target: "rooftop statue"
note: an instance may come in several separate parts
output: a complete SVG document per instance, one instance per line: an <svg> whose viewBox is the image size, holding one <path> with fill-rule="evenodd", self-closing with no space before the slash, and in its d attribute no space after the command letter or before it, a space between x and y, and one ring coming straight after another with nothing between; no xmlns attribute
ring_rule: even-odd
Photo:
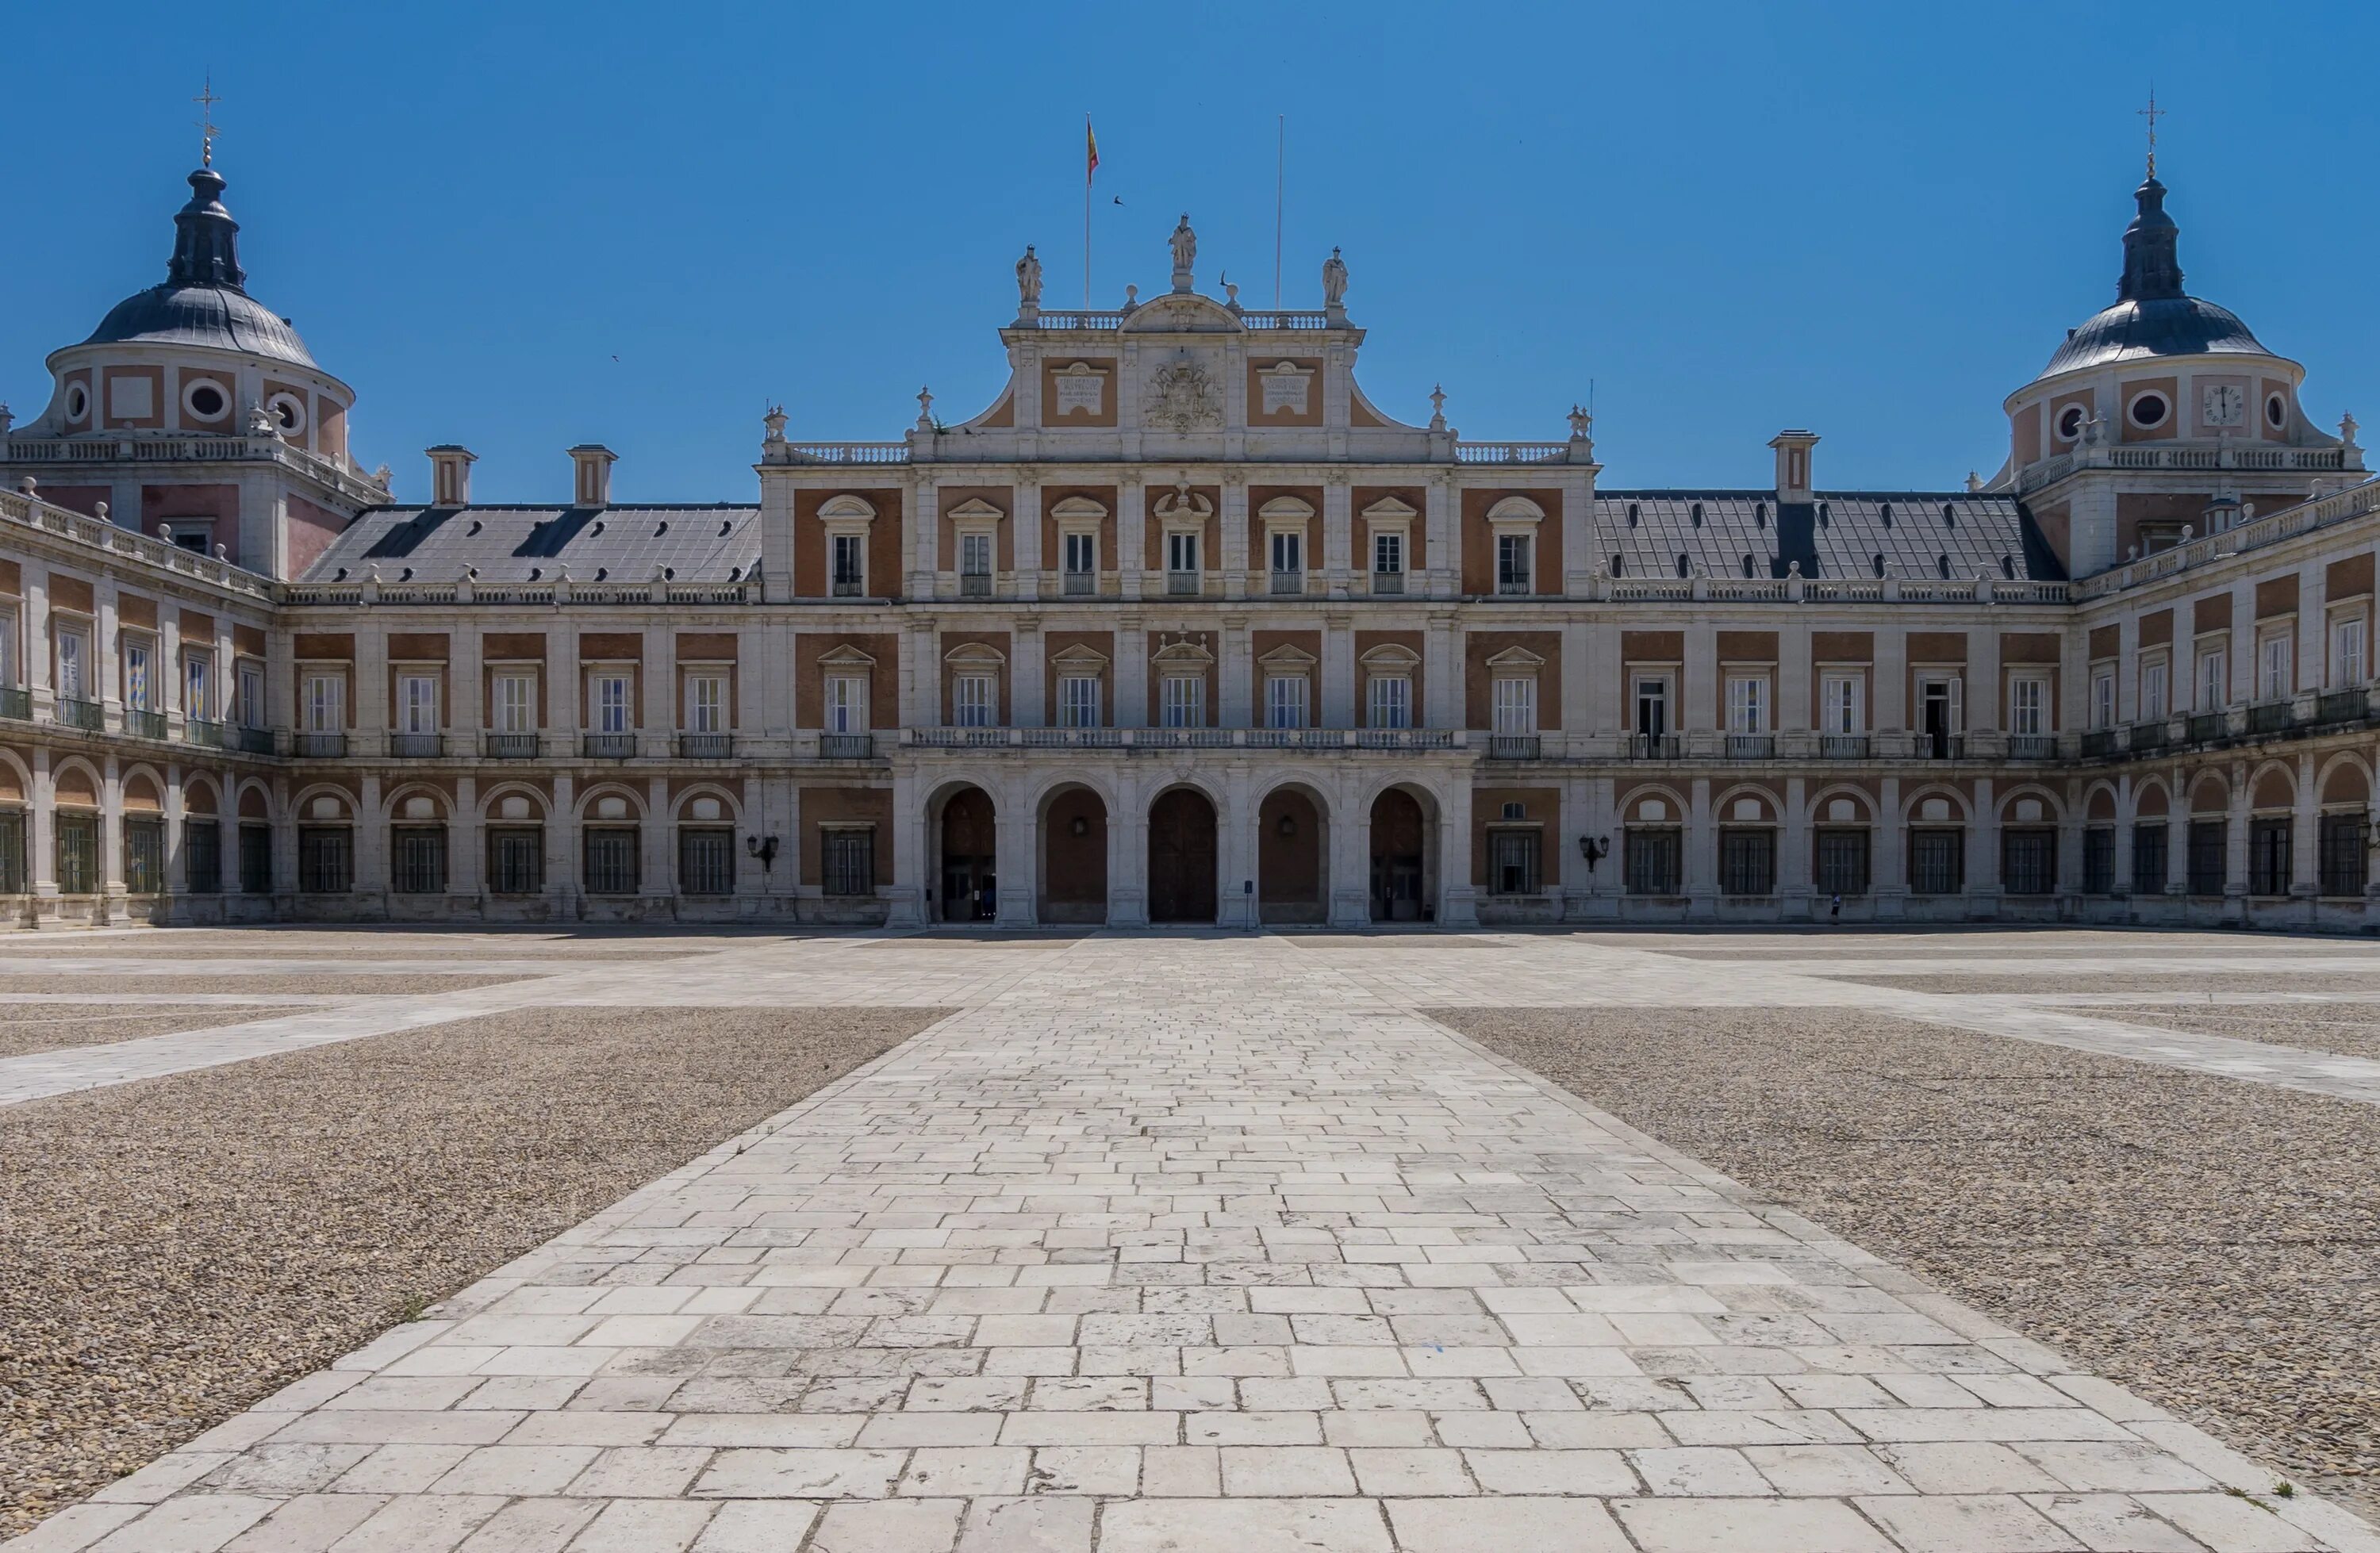
<svg viewBox="0 0 2380 1553"><path fill-rule="evenodd" d="M1038 310L1043 285L1042 267L1032 245L1028 245L1024 254L1016 263L1015 273L1020 297L1020 311Z"/></svg>
<svg viewBox="0 0 2380 1553"><path fill-rule="evenodd" d="M1192 273L1196 253L1196 237L1185 212L1170 238L1172 264L1172 282L1177 292L1190 290Z"/></svg>
<svg viewBox="0 0 2380 1553"><path fill-rule="evenodd" d="M1331 254L1322 266L1323 298L1327 308L1337 308L1342 306L1348 282L1348 271L1341 256L1341 249L1335 246Z"/></svg>

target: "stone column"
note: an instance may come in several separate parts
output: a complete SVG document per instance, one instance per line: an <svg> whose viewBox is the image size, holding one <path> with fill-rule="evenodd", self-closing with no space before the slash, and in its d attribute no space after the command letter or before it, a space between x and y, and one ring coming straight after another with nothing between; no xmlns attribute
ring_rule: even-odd
<svg viewBox="0 0 2380 1553"><path fill-rule="evenodd" d="M1715 916L1717 894L1717 836L1714 821L1709 778L1697 776L1690 783L1689 813L1682 841L1684 855L1682 861L1688 920L1711 920ZM1704 655L1706 683L1708 683L1710 657Z"/></svg>
<svg viewBox="0 0 2380 1553"><path fill-rule="evenodd" d="M2306 904L2308 926L2312 925L2313 902L2318 898L2320 831L2318 794L2315 783L2315 766L2313 754L2307 752L2299 756L2292 827L2292 867L2291 894Z"/></svg>
<svg viewBox="0 0 2380 1553"><path fill-rule="evenodd" d="M546 893L557 920L574 920L578 915L578 867L580 849L577 797L572 778L566 771L552 778L552 807L546 829L547 860Z"/></svg>
<svg viewBox="0 0 2380 1553"><path fill-rule="evenodd" d="M1967 831L1966 890L1973 916L1987 918L1996 916L2000 892L1998 802L1991 778L1979 778L1973 783L1972 819Z"/></svg>
<svg viewBox="0 0 2380 1553"><path fill-rule="evenodd" d="M1147 803L1137 773L1128 766L1116 771L1114 802L1107 821L1108 871L1108 925L1121 928L1148 926L1147 879L1148 840Z"/></svg>
<svg viewBox="0 0 2380 1553"><path fill-rule="evenodd" d="M28 816L26 872L30 890L38 898L54 902L59 893L56 872L55 816L55 783L48 748L37 745L30 752L32 780Z"/></svg>
<svg viewBox="0 0 2380 1553"><path fill-rule="evenodd" d="M920 786L916 772L896 766L892 792L893 885L888 910L887 926L919 926L930 918L923 896L928 879L927 833ZM937 900L932 909L938 913L941 904Z"/></svg>
<svg viewBox="0 0 2380 1553"><path fill-rule="evenodd" d="M1810 915L1813 893L1805 778L1795 774L1786 780L1778 872L1781 914L1786 919L1797 919Z"/></svg>
<svg viewBox="0 0 2380 1553"><path fill-rule="evenodd" d="M639 895L649 900L672 901L675 895L674 828L670 807L669 779L656 774L648 779L644 820L639 831L642 853Z"/></svg>
<svg viewBox="0 0 2380 1553"><path fill-rule="evenodd" d="M367 770L360 777L353 835L354 889L368 905L385 915L389 885L388 827L383 812L381 775L377 770Z"/></svg>
<svg viewBox="0 0 2380 1553"><path fill-rule="evenodd" d="M1025 783L1021 777L1009 783L998 794L995 819L996 876L995 925L1002 928L1028 928L1036 922L1035 896L1038 873L1035 817L1024 794Z"/></svg>
<svg viewBox="0 0 2380 1553"><path fill-rule="evenodd" d="M2180 772L2174 770L2167 772L2168 798L2168 880L2165 892L2170 896L2186 900L2189 884L2188 862L2192 815L2186 786L2179 780Z"/></svg>
<svg viewBox="0 0 2380 1553"><path fill-rule="evenodd" d="M121 918L121 903L127 892L124 861L124 824L121 773L117 757L110 752L102 760L99 878L100 892L103 899L102 921Z"/></svg>
<svg viewBox="0 0 2380 1553"><path fill-rule="evenodd" d="M1463 771L1451 783L1439 825L1439 925L1450 928L1477 927L1476 902L1478 892L1473 881L1472 794L1469 772Z"/></svg>
<svg viewBox="0 0 2380 1553"><path fill-rule="evenodd" d="M1330 926L1343 928L1364 927L1369 923L1369 810L1361 804L1354 771L1342 770L1330 791L1330 811L1327 819L1330 846L1328 879Z"/></svg>
<svg viewBox="0 0 2380 1553"><path fill-rule="evenodd" d="M457 904L468 901L476 904L481 893L485 841L475 777L469 774L457 776L449 829L448 896Z"/></svg>
<svg viewBox="0 0 2380 1553"><path fill-rule="evenodd" d="M2122 771L2117 777L2115 826L2112 850L2111 884L2114 893L2129 901L2131 894L2134 855L2135 795L2131 772Z"/></svg>
<svg viewBox="0 0 2380 1553"><path fill-rule="evenodd" d="M1218 926L1248 928L1257 926L1256 897L1247 887L1257 877L1256 831L1257 820L1257 806L1251 795L1250 773L1245 764L1235 763L1224 772L1225 799L1219 819L1218 853L1220 868Z"/></svg>
<svg viewBox="0 0 2380 1553"><path fill-rule="evenodd" d="M1897 776L1887 776L1880 781L1870 861L1870 889L1876 901L1876 916L1881 919L1898 919L1904 914L1906 896L1905 831L1901 820L1900 782Z"/></svg>

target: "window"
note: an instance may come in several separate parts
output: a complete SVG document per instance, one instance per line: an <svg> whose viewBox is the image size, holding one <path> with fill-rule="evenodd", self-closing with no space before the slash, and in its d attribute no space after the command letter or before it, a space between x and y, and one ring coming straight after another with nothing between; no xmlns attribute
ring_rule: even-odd
<svg viewBox="0 0 2380 1553"><path fill-rule="evenodd" d="M1100 681L1094 675L1064 675L1058 680L1060 727L1088 728L1100 726Z"/></svg>
<svg viewBox="0 0 2380 1553"><path fill-rule="evenodd" d="M1638 734L1649 740L1661 738L1668 734L1669 681L1664 678L1647 678L1636 681L1634 727Z"/></svg>
<svg viewBox="0 0 2380 1553"><path fill-rule="evenodd" d="M215 701L212 659L204 654L185 654L185 714L188 719L213 721Z"/></svg>
<svg viewBox="0 0 2380 1553"><path fill-rule="evenodd" d="M996 690L993 676L982 673L962 673L954 676L953 683L953 724L960 727L990 727L996 723Z"/></svg>
<svg viewBox="0 0 2380 1553"><path fill-rule="evenodd" d="M1816 831L1815 884L1818 894L1825 896L1866 894L1870 885L1870 835L1865 828L1822 828Z"/></svg>
<svg viewBox="0 0 2380 1553"><path fill-rule="evenodd" d="M56 694L60 698L80 701L90 699L88 674L89 653L87 637L79 630L60 629L56 637L58 670Z"/></svg>
<svg viewBox="0 0 2380 1553"><path fill-rule="evenodd" d="M1087 532L1072 532L1064 535L1062 541L1062 568L1068 574L1088 576L1097 572L1097 535Z"/></svg>
<svg viewBox="0 0 2380 1553"><path fill-rule="evenodd" d="M427 674L408 674L400 678L398 685L398 732L410 734L426 734L435 733L439 726L437 680Z"/></svg>
<svg viewBox="0 0 2380 1553"><path fill-rule="evenodd" d="M1674 896L1680 893L1681 836L1675 828L1631 828L1624 832L1624 867L1627 892L1636 895Z"/></svg>
<svg viewBox="0 0 2380 1553"><path fill-rule="evenodd" d="M1720 887L1724 894L1738 896L1766 895L1773 892L1775 885L1775 831L1766 828L1726 828L1719 832Z"/></svg>
<svg viewBox="0 0 2380 1553"><path fill-rule="evenodd" d="M2228 876L2227 849L2227 823L2221 819L2191 821L2188 835L2187 882L2189 893L2198 896L2218 896L2224 893Z"/></svg>
<svg viewBox="0 0 2380 1553"><path fill-rule="evenodd" d="M2287 698L2292 694L2294 639L2291 635L2277 633L2261 639L2258 644L2258 699L2268 702Z"/></svg>
<svg viewBox="0 0 2380 1553"><path fill-rule="evenodd" d="M186 819L183 834L184 887L193 893L220 894L223 889L223 827L212 816L196 816Z"/></svg>
<svg viewBox="0 0 2380 1553"><path fill-rule="evenodd" d="M624 734L630 730L629 680L625 674L601 673L594 676L590 683L590 698L594 717L593 732L601 734Z"/></svg>
<svg viewBox="0 0 2380 1553"><path fill-rule="evenodd" d="M839 597L858 597L865 592L865 557L864 536L856 534L835 534L831 537L832 595Z"/></svg>
<svg viewBox="0 0 2380 1553"><path fill-rule="evenodd" d="M1373 535L1373 572L1376 578L1392 576L1402 578L1404 572L1404 552L1405 536L1400 532L1380 532Z"/></svg>
<svg viewBox="0 0 2380 1553"><path fill-rule="evenodd" d="M873 829L837 829L823 832L822 885L824 893L830 896L870 896L874 891Z"/></svg>
<svg viewBox="0 0 2380 1553"><path fill-rule="evenodd" d="M868 729L866 681L857 675L835 673L825 680L825 731L832 734L855 734Z"/></svg>
<svg viewBox="0 0 2380 1553"><path fill-rule="evenodd" d="M2168 870L2168 846L2169 826L2166 820L2138 822L2133 826L2131 892L2135 894L2162 894L2166 892Z"/></svg>
<svg viewBox="0 0 2380 1553"><path fill-rule="evenodd" d="M242 823L239 828L238 842L239 891L245 894L269 894L273 889L273 851L272 828L266 823Z"/></svg>
<svg viewBox="0 0 2380 1553"><path fill-rule="evenodd" d="M2141 672L2140 716L2143 721L2161 720L2168 715L2168 663L2160 658L2143 663Z"/></svg>
<svg viewBox="0 0 2380 1553"><path fill-rule="evenodd" d="M343 731L345 727L344 694L345 683L343 676L334 673L309 673L305 678L303 711L306 732L331 733Z"/></svg>
<svg viewBox="0 0 2380 1553"><path fill-rule="evenodd" d="M679 890L687 896L724 896L733 893L735 868L735 832L727 828L686 826L679 830Z"/></svg>
<svg viewBox="0 0 2380 1553"><path fill-rule="evenodd" d="M16 613L11 610L0 609L0 686L15 687L20 684L17 648L18 638L18 623Z"/></svg>
<svg viewBox="0 0 2380 1553"><path fill-rule="evenodd" d="M2116 831L2112 827L2102 826L2086 829L2083 833L2082 888L2084 894L2107 895L2115 892L2115 852Z"/></svg>
<svg viewBox="0 0 2380 1553"><path fill-rule="evenodd" d="M1524 830L1497 830L1489 831L1491 892L1500 895L1533 895L1539 892L1540 832L1535 829Z"/></svg>
<svg viewBox="0 0 2380 1553"><path fill-rule="evenodd" d="M346 825L329 826L303 826L298 829L298 889L307 893L345 893L352 888L352 831Z"/></svg>
<svg viewBox="0 0 2380 1553"><path fill-rule="evenodd" d="M1275 729L1297 729L1306 726L1307 700L1307 680L1305 675L1271 675L1267 682L1267 726Z"/></svg>
<svg viewBox="0 0 2380 1553"><path fill-rule="evenodd" d="M1411 727L1411 680L1403 675L1377 674L1368 681L1366 726L1380 729L1403 729Z"/></svg>
<svg viewBox="0 0 2380 1553"><path fill-rule="evenodd" d="M26 892L27 885L25 814L19 809L0 810L0 894L20 894Z"/></svg>
<svg viewBox="0 0 2380 1553"><path fill-rule="evenodd" d="M1728 681L1728 731L1732 734L1756 734L1767 732L1768 681L1764 677L1737 676Z"/></svg>
<svg viewBox="0 0 2380 1553"><path fill-rule="evenodd" d="M2056 831L2052 829L2006 829L2001 834L2001 885L2006 893L2018 895L2046 895L2055 893Z"/></svg>
<svg viewBox="0 0 2380 1553"><path fill-rule="evenodd" d="M724 732L725 706L725 679L718 674L701 673L689 676L686 682L686 732L706 734Z"/></svg>
<svg viewBox="0 0 2380 1553"><path fill-rule="evenodd" d="M582 832L584 889L591 895L633 895L639 887L640 831L627 827L589 827Z"/></svg>
<svg viewBox="0 0 2380 1553"><path fill-rule="evenodd" d="M2221 648L2204 651L2199 656L2198 701L2195 710L2202 712L2218 710L2227 705L2227 654Z"/></svg>
<svg viewBox="0 0 2380 1553"><path fill-rule="evenodd" d="M1497 678L1492 685L1492 732L1497 734L1527 735L1538 732L1535 706L1536 682L1533 676Z"/></svg>
<svg viewBox="0 0 2380 1553"><path fill-rule="evenodd" d="M2039 737L2046 732L2046 704L2047 683L2039 677L2023 676L2011 679L2010 686L2010 733L2022 737Z"/></svg>
<svg viewBox="0 0 2380 1553"><path fill-rule="evenodd" d="M2364 682L2364 658L2365 623L2361 615L2332 621L2330 635L2329 685L2334 689L2360 687Z"/></svg>
<svg viewBox="0 0 2380 1553"><path fill-rule="evenodd" d="M2285 817L2252 819L2249 829L2249 893L2258 896L2283 896L2289 894L2292 884L2292 857L2293 822Z"/></svg>
<svg viewBox="0 0 2380 1553"><path fill-rule="evenodd" d="M130 894L156 894L164 889L164 830L163 819L128 816L123 821L126 887Z"/></svg>
<svg viewBox="0 0 2380 1553"><path fill-rule="evenodd" d="M1507 534L1497 535L1497 593L1504 595L1524 595L1534 592L1532 560L1532 538L1528 534Z"/></svg>
<svg viewBox="0 0 2380 1553"><path fill-rule="evenodd" d="M959 537L959 569L962 576L990 580L993 574L994 536L988 533L966 533Z"/></svg>
<svg viewBox="0 0 2380 1553"><path fill-rule="evenodd" d="M1171 728L1191 728L1206 726L1203 676L1169 675L1163 681L1162 706L1163 727Z"/></svg>
<svg viewBox="0 0 2380 1553"><path fill-rule="evenodd" d="M263 667L259 664L242 662L238 668L238 720L243 728L261 729L266 725L266 712Z"/></svg>
<svg viewBox="0 0 2380 1553"><path fill-rule="evenodd" d="M2091 726L2095 729L2111 728L2115 721L2115 674L2112 667L2094 671L2091 691Z"/></svg>
<svg viewBox="0 0 2380 1553"><path fill-rule="evenodd" d="M543 891L544 837L542 826L492 826L487 831L488 888L494 895L521 896L536 895Z"/></svg>
<svg viewBox="0 0 2380 1553"><path fill-rule="evenodd" d="M1963 888L1965 833L1963 828L1912 829L1909 834L1910 862L1909 878L1912 893L1929 895L1958 894Z"/></svg>
<svg viewBox="0 0 2380 1553"><path fill-rule="evenodd" d="M524 734L534 732L536 727L534 680L528 674L500 674L494 680L493 728L497 733Z"/></svg>
<svg viewBox="0 0 2380 1553"><path fill-rule="evenodd" d="M98 892L99 826L95 814L70 814L61 811L54 820L57 883L63 894L87 894Z"/></svg>
<svg viewBox="0 0 2380 1553"><path fill-rule="evenodd" d="M128 709L143 710L153 710L154 683L153 669L154 650L146 639L128 637L124 640L125 702Z"/></svg>
<svg viewBox="0 0 2380 1553"><path fill-rule="evenodd" d="M447 841L443 825L407 825L392 827L392 889L400 894L441 894L446 890Z"/></svg>
<svg viewBox="0 0 2380 1553"><path fill-rule="evenodd" d="M2333 813L2321 816L2319 842L2319 891L2322 895L2335 897L2360 897L2365 893L2367 880L2365 817L2352 813Z"/></svg>
<svg viewBox="0 0 2380 1553"><path fill-rule="evenodd" d="M1276 529L1269 536L1271 590L1275 592L1301 592L1304 585L1303 534L1300 530Z"/></svg>
<svg viewBox="0 0 2380 1553"><path fill-rule="evenodd" d="M1828 674L1821 680L1821 732L1831 734L1857 734L1864 732L1864 681L1857 674Z"/></svg>
<svg viewBox="0 0 2380 1553"><path fill-rule="evenodd" d="M1176 574L1197 574L1201 569L1199 555L1199 535L1194 531L1174 531L1166 536L1166 563L1168 571Z"/></svg>

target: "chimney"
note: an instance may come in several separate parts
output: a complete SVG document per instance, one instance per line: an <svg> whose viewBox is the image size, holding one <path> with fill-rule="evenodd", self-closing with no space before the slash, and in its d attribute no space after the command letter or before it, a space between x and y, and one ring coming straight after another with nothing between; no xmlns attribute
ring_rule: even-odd
<svg viewBox="0 0 2380 1553"><path fill-rule="evenodd" d="M609 486L611 467L616 460L616 455L601 444L585 443L570 448L569 454L574 465L574 504L580 507L604 507L609 505Z"/></svg>
<svg viewBox="0 0 2380 1553"><path fill-rule="evenodd" d="M1805 504L1813 500L1813 488L1811 450L1820 438L1805 431L1790 429L1779 432L1767 445L1775 452L1775 489L1779 504Z"/></svg>
<svg viewBox="0 0 2380 1553"><path fill-rule="evenodd" d="M443 444L426 450L432 467L431 506L467 506L470 501L470 467L477 456L459 445Z"/></svg>

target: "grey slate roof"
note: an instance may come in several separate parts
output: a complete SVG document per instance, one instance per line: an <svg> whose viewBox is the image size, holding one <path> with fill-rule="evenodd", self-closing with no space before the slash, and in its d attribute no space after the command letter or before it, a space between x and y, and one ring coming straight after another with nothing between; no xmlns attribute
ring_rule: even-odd
<svg viewBox="0 0 2380 1553"><path fill-rule="evenodd" d="M2272 355L2233 312L2195 297L2143 299L2122 299L2095 316L2070 334L2037 376L2044 377L2106 363L2182 355L2221 354Z"/></svg>
<svg viewBox="0 0 2380 1553"><path fill-rule="evenodd" d="M573 582L650 582L660 566L679 583L725 583L745 578L759 560L759 508L750 504L689 505L380 507L365 510L332 543L301 579L308 582L353 581L376 565L382 582L452 583L475 567L477 582L494 585L553 581L565 566Z"/></svg>
<svg viewBox="0 0 2380 1553"><path fill-rule="evenodd" d="M1591 558L1625 578L1676 578L1700 565L1714 578L1742 578L1747 555L1756 578L1783 577L1796 560L1804 578L1875 579L1878 556L1902 578L1971 581L1979 572L2021 580L2059 580L2066 575L2027 513L2010 495L1959 492L1819 492L1811 504L1779 504L1771 491L1597 491Z"/></svg>

